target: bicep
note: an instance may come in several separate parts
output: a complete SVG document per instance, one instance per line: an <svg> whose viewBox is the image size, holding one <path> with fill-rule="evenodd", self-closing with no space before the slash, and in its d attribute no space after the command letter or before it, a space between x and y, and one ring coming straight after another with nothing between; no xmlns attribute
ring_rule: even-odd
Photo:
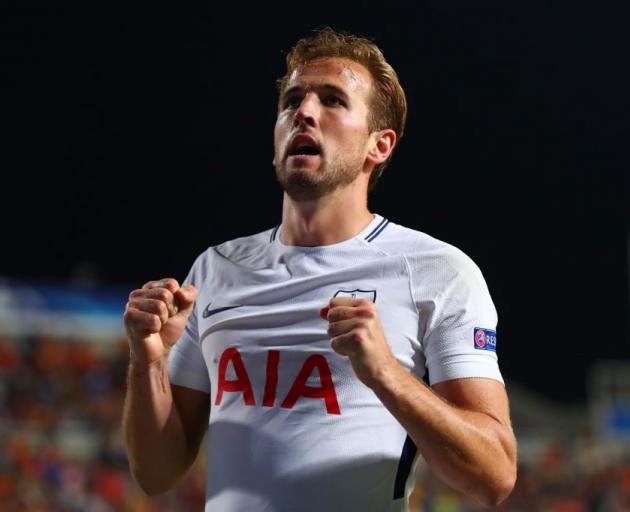
<svg viewBox="0 0 630 512"><path fill-rule="evenodd" d="M200 444L207 429L210 410L210 398L209 394L198 390L182 386L171 384L171 388L174 404L180 419L187 442L188 452L191 457L196 457Z"/></svg>

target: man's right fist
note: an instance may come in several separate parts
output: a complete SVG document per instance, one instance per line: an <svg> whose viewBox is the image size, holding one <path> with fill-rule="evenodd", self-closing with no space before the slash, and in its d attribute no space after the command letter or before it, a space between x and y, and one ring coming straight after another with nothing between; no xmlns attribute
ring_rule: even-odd
<svg viewBox="0 0 630 512"><path fill-rule="evenodd" d="M191 285L180 287L178 282L170 277L156 281L151 281L130 293L124 316L124 322L130 347L131 357L136 364L150 364L166 355L183 333L186 323L192 311L197 294L196 288Z"/></svg>

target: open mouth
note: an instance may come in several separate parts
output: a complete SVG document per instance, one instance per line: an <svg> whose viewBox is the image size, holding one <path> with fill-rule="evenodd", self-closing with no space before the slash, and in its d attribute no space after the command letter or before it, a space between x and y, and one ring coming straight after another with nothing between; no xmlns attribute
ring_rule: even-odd
<svg viewBox="0 0 630 512"><path fill-rule="evenodd" d="M305 144L301 144L295 148L294 148L289 151L289 156L304 155L318 155L321 153L319 149L313 145Z"/></svg>
<svg viewBox="0 0 630 512"><path fill-rule="evenodd" d="M287 153L288 157L295 156L313 156L321 154L321 150L315 139L309 135L303 134L299 134L294 137L289 146Z"/></svg>

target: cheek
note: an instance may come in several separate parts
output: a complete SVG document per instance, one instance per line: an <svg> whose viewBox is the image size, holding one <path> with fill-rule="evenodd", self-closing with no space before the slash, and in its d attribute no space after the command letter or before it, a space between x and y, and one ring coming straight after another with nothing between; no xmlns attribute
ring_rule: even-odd
<svg viewBox="0 0 630 512"><path fill-rule="evenodd" d="M347 120L349 121L339 125L339 129L337 132L337 138L341 144L347 147L349 146L353 149L358 150L364 146L369 136L365 123Z"/></svg>
<svg viewBox="0 0 630 512"><path fill-rule="evenodd" d="M277 118L274 128L274 139L276 143L280 143L286 136L289 131L290 127L285 115L280 114Z"/></svg>
<svg viewBox="0 0 630 512"><path fill-rule="evenodd" d="M282 129L278 122L276 122L276 124L274 128L274 146L277 150L282 143Z"/></svg>
<svg viewBox="0 0 630 512"><path fill-rule="evenodd" d="M356 136L356 134L361 133L365 135L369 131L368 128L367 115L362 109L357 109L343 115L336 116L335 123L339 128L349 134Z"/></svg>

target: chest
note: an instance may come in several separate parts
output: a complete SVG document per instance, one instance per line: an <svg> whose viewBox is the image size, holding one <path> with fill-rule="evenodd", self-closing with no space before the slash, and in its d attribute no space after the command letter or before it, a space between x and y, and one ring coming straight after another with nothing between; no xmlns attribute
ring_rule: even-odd
<svg viewBox="0 0 630 512"><path fill-rule="evenodd" d="M319 311L335 296L364 297L374 301L384 332L394 355L403 366L410 370L417 364L420 347L418 339L419 316L411 295L408 272L402 261L393 256L376 261L352 263L340 268L320 268L312 262L286 261L266 268L250 269L224 260L200 291L197 307L199 338L213 386L213 399L216 406L232 398L246 405L277 407L289 407L302 395L321 399L316 407L323 408L330 414L334 412L343 398L339 388L355 380L347 359L333 352L327 331L328 322L319 317Z"/></svg>

